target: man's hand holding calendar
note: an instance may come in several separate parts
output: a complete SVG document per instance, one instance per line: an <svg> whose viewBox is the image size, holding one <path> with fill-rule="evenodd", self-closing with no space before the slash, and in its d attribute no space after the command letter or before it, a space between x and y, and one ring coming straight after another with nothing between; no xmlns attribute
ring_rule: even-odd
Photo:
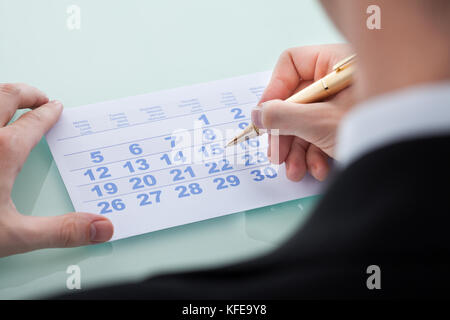
<svg viewBox="0 0 450 320"><path fill-rule="evenodd" d="M61 103L56 101L51 101L39 90L24 84L0 84L0 166L1 170L0 189L0 257L43 248L66 247L71 247L92 244L106 241L110 239L113 233L113 227L109 220L99 215L84 213L73 213L52 217L37 217L22 215L16 210L10 195L16 177L29 154L45 133L53 126L60 116L63 107ZM16 110L30 107L33 110L22 115L17 121L8 125ZM28 197L24 193L22 197Z"/></svg>
<svg viewBox="0 0 450 320"><path fill-rule="evenodd" d="M43 136L57 122L62 110L62 104L48 99L41 91L24 84L0 84L0 165L2 176L0 183L0 257L43 248L70 247L93 244L109 240L113 233L113 226L107 218L99 215L84 213L72 213L54 217L33 217L20 214L16 209L11 198L11 191L16 177L30 152ZM350 90L346 89L330 101L301 106L276 100L263 105L259 112L251 112L255 125L271 129L280 129L279 156L277 161L273 151L279 147L272 145L267 152L272 161L286 163L287 174L289 179L297 181L302 179L308 170L317 180L324 180L328 172L327 157L333 155L336 131L339 121L352 103L349 94ZM304 47L286 51L281 57L276 67L271 80L262 97L261 102L276 99L284 99L328 73L335 63L350 53L350 49L345 45L325 45L327 46ZM17 109L32 108L12 124L8 124Z"/></svg>

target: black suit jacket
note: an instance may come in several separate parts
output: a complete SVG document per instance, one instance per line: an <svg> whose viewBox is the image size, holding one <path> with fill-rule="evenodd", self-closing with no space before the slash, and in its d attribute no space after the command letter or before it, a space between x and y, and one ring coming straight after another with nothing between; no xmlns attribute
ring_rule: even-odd
<svg viewBox="0 0 450 320"><path fill-rule="evenodd" d="M64 298L138 298L161 299L235 299L366 298L449 297L450 290L450 135L397 143L372 152L359 159L344 170L336 174L310 218L288 241L275 251L254 260L215 269L157 276L141 282L125 284L78 293ZM368 289L366 282L370 275L366 272L369 265L379 265L381 289Z"/></svg>

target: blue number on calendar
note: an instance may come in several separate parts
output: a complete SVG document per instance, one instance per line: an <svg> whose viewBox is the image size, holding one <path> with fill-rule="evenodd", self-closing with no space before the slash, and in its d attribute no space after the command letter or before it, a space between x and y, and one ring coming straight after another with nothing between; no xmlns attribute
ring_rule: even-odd
<svg viewBox="0 0 450 320"><path fill-rule="evenodd" d="M165 154L159 159L166 161L167 166L168 165L171 165L172 164L172 160L171 162L169 155L168 157L168 154Z"/></svg>
<svg viewBox="0 0 450 320"><path fill-rule="evenodd" d="M202 114L198 119L198 120L203 121L205 125L209 125L210 123L206 115L204 114Z"/></svg>
<svg viewBox="0 0 450 320"><path fill-rule="evenodd" d="M191 166L189 166L183 171L180 169L174 169L170 171L171 172L169 173L174 175L173 181L178 181L183 180L186 178L184 174L183 176L183 173L190 175L190 177L195 177L195 174Z"/></svg>
<svg viewBox="0 0 450 320"><path fill-rule="evenodd" d="M129 146L129 150L132 154L137 155L142 154L143 150L140 146L139 144L132 144Z"/></svg>
<svg viewBox="0 0 450 320"><path fill-rule="evenodd" d="M266 177L270 179L276 178L277 177L277 173L275 169L271 167L265 167L262 173L260 169L257 169L253 170L249 173L256 176L255 177L253 180L259 182L259 181L263 181Z"/></svg>
<svg viewBox="0 0 450 320"><path fill-rule="evenodd" d="M102 156L100 151L94 151L96 152L91 152L90 155L92 162L97 163L99 163L103 161L104 159L104 157Z"/></svg>
<svg viewBox="0 0 450 320"><path fill-rule="evenodd" d="M107 173L109 172L109 169L106 167L100 167L95 170L98 172L100 172L99 179L103 179L106 178L111 177L111 174Z"/></svg>
<svg viewBox="0 0 450 320"><path fill-rule="evenodd" d="M186 162L186 157L184 156L182 151L178 151L173 158L174 163L175 162L179 161L180 162ZM165 161L167 165L171 165L172 163L172 161L169 155L167 154L165 154L159 159Z"/></svg>
<svg viewBox="0 0 450 320"><path fill-rule="evenodd" d="M246 117L243 114L243 113L242 109L238 108L234 108L229 111L234 114L234 119L242 119Z"/></svg>
<svg viewBox="0 0 450 320"><path fill-rule="evenodd" d="M245 162L245 166L251 166L256 164L257 163L253 162L253 158L252 156L248 154L244 154L242 158L246 160Z"/></svg>
<svg viewBox="0 0 450 320"><path fill-rule="evenodd" d="M210 141L215 140L216 136L216 135L212 129L204 129L203 132L204 139L208 140Z"/></svg>
<svg viewBox="0 0 450 320"><path fill-rule="evenodd" d="M224 153L225 149L219 143L215 143L208 146L211 148L209 148L206 146L202 146L199 150L199 152L204 153L202 154L206 157L208 157L211 155L219 155ZM208 152L208 149L210 149L210 152Z"/></svg>
<svg viewBox="0 0 450 320"><path fill-rule="evenodd" d="M137 199L140 200L141 200L139 204L140 206L144 206L149 205L153 203L150 199L152 199L154 195L155 200L153 200L157 203L161 203L160 202L161 191L159 190L155 191L153 191L148 193L142 194L137 195Z"/></svg>
<svg viewBox="0 0 450 320"><path fill-rule="evenodd" d="M245 162L245 166L251 166L256 164L257 163L264 163L268 161L268 159L266 155L262 152L258 152L254 155L256 156L256 161L255 163L254 157L248 154L244 154L242 158L246 160Z"/></svg>
<svg viewBox="0 0 450 320"><path fill-rule="evenodd" d="M134 173L136 168L139 170L144 171L149 169L150 167L146 159L137 159L139 160L135 160L135 165L136 163L137 167L133 165L131 161L127 161L123 166L123 168L127 168L128 169L130 173Z"/></svg>
<svg viewBox="0 0 450 320"><path fill-rule="evenodd" d="M155 185L156 184L156 180L154 176L152 175L146 175L141 178L142 177L134 177L130 179L129 180L130 183L133 183L133 185L132 189L134 190L143 188L146 186L150 187Z"/></svg>
<svg viewBox="0 0 450 320"><path fill-rule="evenodd" d="M249 123L247 122L242 122L238 124L238 127L242 130L243 130L248 127Z"/></svg>
<svg viewBox="0 0 450 320"><path fill-rule="evenodd" d="M111 177L111 174L107 173L109 172L109 169L106 167L99 167L95 169L95 172L99 173L98 178L98 179L102 179ZM93 171L92 169L88 169L84 174L84 176L88 176L92 182L96 180L96 176Z"/></svg>
<svg viewBox="0 0 450 320"><path fill-rule="evenodd" d="M198 183L192 183L187 186L183 186L183 185L175 187L175 191L179 191L178 198L181 198L190 196L191 194L194 195L200 194L204 191L203 190Z"/></svg>
<svg viewBox="0 0 450 320"><path fill-rule="evenodd" d="M107 183L103 185L103 188L102 188L98 185L94 186L91 190L92 192L96 192L99 198L103 196L103 192L105 192L108 194L113 194L117 193L118 189L116 184L112 183Z"/></svg>
<svg viewBox="0 0 450 320"><path fill-rule="evenodd" d="M113 210L120 211L124 210L126 208L125 203L123 203L122 199L114 199L116 200L112 200L111 203L107 201L103 201L97 204L98 207L102 208L100 212L101 214L105 214L113 212Z"/></svg>
<svg viewBox="0 0 450 320"><path fill-rule="evenodd" d="M265 153L261 152L257 152L255 155L257 159L257 162L260 163L264 163L269 161L269 160L266 155Z"/></svg>
<svg viewBox="0 0 450 320"><path fill-rule="evenodd" d="M180 151L176 153L173 159L175 163L176 162L180 161L182 162L186 162L186 157L184 156L182 151Z"/></svg>
<svg viewBox="0 0 450 320"><path fill-rule="evenodd" d="M200 147L199 152L204 153L202 154L206 157L209 157L209 153L206 146L201 146L201 149Z"/></svg>
<svg viewBox="0 0 450 320"><path fill-rule="evenodd" d="M246 140L240 143L240 147L245 150L249 149L251 147L255 147L253 148L259 147L260 143L259 139L246 139Z"/></svg>
<svg viewBox="0 0 450 320"><path fill-rule="evenodd" d="M228 188L228 186L238 186L240 183L240 181L238 177L234 175L230 175L225 178L218 177L213 180L214 183L218 183L217 188L217 190L220 190Z"/></svg>
<svg viewBox="0 0 450 320"><path fill-rule="evenodd" d="M212 155L219 155L223 153L224 152L224 148L218 143L213 143L215 144L211 144L211 151Z"/></svg>
<svg viewBox="0 0 450 320"><path fill-rule="evenodd" d="M204 164L206 165L204 166L209 167L209 174L219 173L219 172L228 170L232 170L233 168L230 164L228 160L224 159L223 159L218 162L209 162ZM219 165L219 163L222 163L222 165Z"/></svg>
<svg viewBox="0 0 450 320"><path fill-rule="evenodd" d="M164 140L170 141L171 147L172 148L174 148L176 144L176 137L172 136L167 136L169 137L165 137Z"/></svg>

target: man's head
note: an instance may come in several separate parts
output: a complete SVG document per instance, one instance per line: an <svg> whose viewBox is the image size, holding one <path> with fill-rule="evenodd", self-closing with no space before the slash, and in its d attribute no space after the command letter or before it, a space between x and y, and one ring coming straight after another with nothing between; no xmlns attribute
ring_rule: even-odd
<svg viewBox="0 0 450 320"><path fill-rule="evenodd" d="M418 83L437 81L450 78L450 5L450 0L320 0L328 14L338 28L353 46L358 55L359 65L356 85L359 98L365 99L371 96ZM369 29L366 22L375 13L367 9L375 4L380 10L380 29Z"/></svg>

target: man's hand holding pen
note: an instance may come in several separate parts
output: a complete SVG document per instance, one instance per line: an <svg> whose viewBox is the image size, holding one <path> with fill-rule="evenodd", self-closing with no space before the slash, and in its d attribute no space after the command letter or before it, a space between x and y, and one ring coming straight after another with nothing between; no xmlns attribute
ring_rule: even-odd
<svg viewBox="0 0 450 320"><path fill-rule="evenodd" d="M287 176L290 180L300 181L308 171L318 180L322 181L327 177L329 170L328 158L334 156L337 128L341 119L355 102L351 86L323 102L303 104L282 101L303 89L332 71L334 65L351 53L351 49L347 44L325 45L293 48L286 51L282 54L275 68L270 82L263 94L259 106L252 111L252 121L258 128L271 129L279 129L280 139L269 139L268 155L272 162L279 164L285 163ZM278 154L273 154L276 149Z"/></svg>

